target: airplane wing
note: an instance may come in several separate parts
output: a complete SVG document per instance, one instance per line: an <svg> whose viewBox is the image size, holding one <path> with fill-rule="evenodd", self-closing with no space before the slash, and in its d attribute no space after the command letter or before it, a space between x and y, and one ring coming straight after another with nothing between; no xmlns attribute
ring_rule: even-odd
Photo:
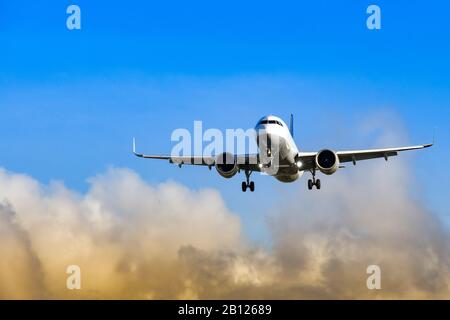
<svg viewBox="0 0 450 320"><path fill-rule="evenodd" d="M339 158L340 163L353 162L354 166L359 161L372 159L379 158L383 158L387 161L389 157L397 156L399 152L413 150L417 150L431 147L434 143L421 145L395 148L375 149L362 150L342 151L337 151L336 153ZM302 161L302 166L301 170L310 170L316 167L315 159L318 152L301 152L298 154L297 161Z"/></svg>
<svg viewBox="0 0 450 320"><path fill-rule="evenodd" d="M150 159L167 160L171 163L176 164L181 167L183 165L194 165L207 166L210 168L215 165L216 161L216 157L212 156L179 156L157 155L152 155L144 154L136 152L136 143L133 137L133 154L138 157ZM236 163L240 169L254 171L260 171L259 163L259 159L258 155L234 155Z"/></svg>

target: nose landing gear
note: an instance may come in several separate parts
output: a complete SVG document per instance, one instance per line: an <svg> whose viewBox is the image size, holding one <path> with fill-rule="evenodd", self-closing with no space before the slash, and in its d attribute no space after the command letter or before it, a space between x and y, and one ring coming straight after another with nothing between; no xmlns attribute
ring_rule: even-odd
<svg viewBox="0 0 450 320"><path fill-rule="evenodd" d="M316 170L314 169L311 170L312 178L313 179L309 179L308 182L308 189L311 190L312 190L315 185L318 190L321 188L321 183L320 179L317 179L315 178Z"/></svg>
<svg viewBox="0 0 450 320"><path fill-rule="evenodd" d="M247 188L250 188L250 190L252 193L255 189L255 185L253 181L250 181L250 176L252 172L248 170L245 170L246 180L247 181L242 182L242 191L245 192L246 192Z"/></svg>

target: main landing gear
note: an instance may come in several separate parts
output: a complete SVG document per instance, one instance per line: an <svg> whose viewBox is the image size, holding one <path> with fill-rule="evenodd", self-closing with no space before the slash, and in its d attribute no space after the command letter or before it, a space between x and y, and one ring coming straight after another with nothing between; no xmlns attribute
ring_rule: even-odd
<svg viewBox="0 0 450 320"><path fill-rule="evenodd" d="M246 179L247 180L242 182L242 191L245 192L246 192L247 188L250 188L250 191L253 192L255 188L255 185L253 181L250 181L250 176L252 172L248 170L245 170Z"/></svg>
<svg viewBox="0 0 450 320"><path fill-rule="evenodd" d="M321 188L321 183L320 179L317 179L315 178L316 170L314 169L311 170L312 178L313 179L309 179L308 182L308 189L311 190L312 190L315 185L318 190Z"/></svg>

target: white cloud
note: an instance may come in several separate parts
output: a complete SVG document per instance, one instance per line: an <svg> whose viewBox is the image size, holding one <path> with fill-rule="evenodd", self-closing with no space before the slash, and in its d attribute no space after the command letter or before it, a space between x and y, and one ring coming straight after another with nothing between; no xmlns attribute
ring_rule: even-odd
<svg viewBox="0 0 450 320"><path fill-rule="evenodd" d="M383 160L359 164L354 168L345 169L323 180L324 189L308 193L303 183L291 186L297 189L272 209L267 223L272 236L273 247L269 249L250 244L242 233L239 217L228 209L219 193L213 189L192 190L173 182L153 186L145 182L133 171L126 169L113 169L90 179L91 188L84 195L68 189L61 183L41 184L31 177L0 170L0 298L328 298L450 298L450 260L449 235L440 222L410 190L416 184L406 161L399 157L387 164ZM380 265L382 272L382 291L369 291L366 286L366 267L373 264ZM73 264L80 265L82 272L82 291L66 290L66 267Z"/></svg>

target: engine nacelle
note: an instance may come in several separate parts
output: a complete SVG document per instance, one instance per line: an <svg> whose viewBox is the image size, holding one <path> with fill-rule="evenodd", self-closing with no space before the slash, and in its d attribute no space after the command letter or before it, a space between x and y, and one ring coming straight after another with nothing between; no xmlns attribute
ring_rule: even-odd
<svg viewBox="0 0 450 320"><path fill-rule="evenodd" d="M233 155L225 152L217 156L215 164L215 167L217 171L222 177L226 178L230 178L234 176L238 171L238 166Z"/></svg>
<svg viewBox="0 0 450 320"><path fill-rule="evenodd" d="M327 175L330 175L336 172L340 165L339 158L335 152L331 150L325 149L317 153L315 160L316 164L316 165L321 172Z"/></svg>

